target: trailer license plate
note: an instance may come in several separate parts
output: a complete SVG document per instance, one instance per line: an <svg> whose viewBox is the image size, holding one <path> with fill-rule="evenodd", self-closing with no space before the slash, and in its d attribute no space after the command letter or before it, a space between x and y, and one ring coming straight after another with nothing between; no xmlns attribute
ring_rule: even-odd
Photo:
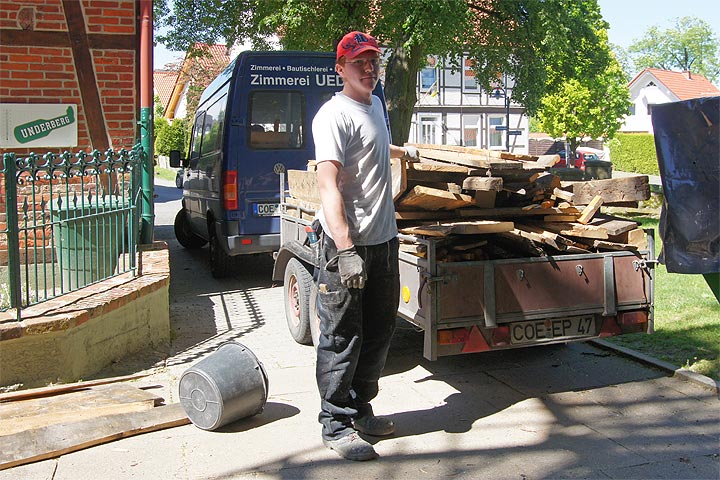
<svg viewBox="0 0 720 480"><path fill-rule="evenodd" d="M255 216L279 216L279 204L261 203L253 204L253 210Z"/></svg>
<svg viewBox="0 0 720 480"><path fill-rule="evenodd" d="M512 344L518 344L538 342L547 340L591 336L596 335L595 322L595 317L592 315L573 317L546 320L540 320L514 323L510 326L511 340Z"/></svg>

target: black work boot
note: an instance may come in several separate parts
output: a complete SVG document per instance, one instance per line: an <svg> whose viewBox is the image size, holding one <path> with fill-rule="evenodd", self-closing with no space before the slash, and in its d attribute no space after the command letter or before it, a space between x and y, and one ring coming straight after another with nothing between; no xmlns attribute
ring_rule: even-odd
<svg viewBox="0 0 720 480"><path fill-rule="evenodd" d="M378 457L372 445L361 438L357 432L353 432L348 435L336 439L330 440L323 438L324 445L338 453L342 457L349 460L360 461L372 460Z"/></svg>

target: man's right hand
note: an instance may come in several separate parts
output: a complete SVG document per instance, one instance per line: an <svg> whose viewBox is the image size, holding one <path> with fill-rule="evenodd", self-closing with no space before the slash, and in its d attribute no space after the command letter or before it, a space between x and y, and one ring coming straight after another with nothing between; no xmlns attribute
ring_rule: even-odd
<svg viewBox="0 0 720 480"><path fill-rule="evenodd" d="M354 246L344 249L339 249L336 255L328 262L327 267L332 267L337 263L337 268L341 278L341 282L345 287L363 289L367 278L364 261L357 252Z"/></svg>

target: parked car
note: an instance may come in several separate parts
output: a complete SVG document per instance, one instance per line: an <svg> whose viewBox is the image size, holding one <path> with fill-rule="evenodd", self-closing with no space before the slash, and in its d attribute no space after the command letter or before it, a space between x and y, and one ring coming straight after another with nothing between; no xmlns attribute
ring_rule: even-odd
<svg viewBox="0 0 720 480"><path fill-rule="evenodd" d="M585 170L585 163L588 161L594 162L604 160L605 153L601 150L585 147L577 147L574 157L574 161L571 161L569 165L566 158L566 150L561 150L555 153L560 156L560 161L553 165L553 168L577 168L583 171Z"/></svg>
<svg viewBox="0 0 720 480"><path fill-rule="evenodd" d="M178 189L182 189L183 187L184 182L185 170L184 168L178 168L176 172L175 184Z"/></svg>

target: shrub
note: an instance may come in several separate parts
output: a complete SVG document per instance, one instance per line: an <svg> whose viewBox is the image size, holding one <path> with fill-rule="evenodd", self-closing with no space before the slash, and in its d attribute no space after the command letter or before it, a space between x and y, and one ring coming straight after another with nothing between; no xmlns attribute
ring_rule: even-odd
<svg viewBox="0 0 720 480"><path fill-rule="evenodd" d="M623 171L651 175L659 175L659 170L654 140L654 135L637 133L639 134L618 133L607 144L613 164L613 168L619 171Z"/></svg>
<svg viewBox="0 0 720 480"><path fill-rule="evenodd" d="M181 152L185 152L186 148L187 134L187 126L184 119L175 119L172 124L170 124L163 128L157 133L154 147L156 155L169 155L170 150L178 150Z"/></svg>

